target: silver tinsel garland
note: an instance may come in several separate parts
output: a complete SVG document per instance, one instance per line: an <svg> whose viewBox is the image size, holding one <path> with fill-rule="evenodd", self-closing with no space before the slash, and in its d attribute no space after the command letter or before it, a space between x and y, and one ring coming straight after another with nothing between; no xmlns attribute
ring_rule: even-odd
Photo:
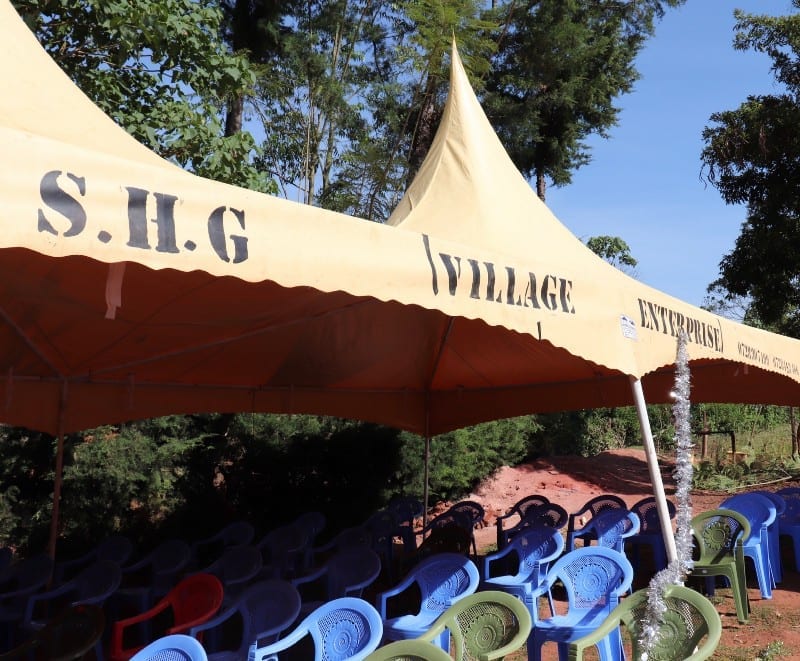
<svg viewBox="0 0 800 661"><path fill-rule="evenodd" d="M692 547L691 524L692 512L690 496L693 472L690 403L690 374L688 365L687 340L685 332L681 331L678 338L677 348L673 411L676 446L676 465L673 473L676 484L676 530L675 534L676 558L664 569L655 575L648 586L648 602L644 621L642 624L640 642L645 652L641 658L646 661L648 652L656 642L661 621L667 609L663 596L667 587L672 584L681 584L692 567Z"/></svg>

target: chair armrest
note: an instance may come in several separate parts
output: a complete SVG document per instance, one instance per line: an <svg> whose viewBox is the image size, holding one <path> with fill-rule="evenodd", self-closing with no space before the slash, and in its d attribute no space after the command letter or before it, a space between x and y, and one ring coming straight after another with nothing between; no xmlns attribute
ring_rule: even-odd
<svg viewBox="0 0 800 661"><path fill-rule="evenodd" d="M299 627L286 636L275 642L264 647L253 649L251 648L247 661L268 661L272 659L277 659L277 652L285 650L292 646L308 634L308 630L303 627Z"/></svg>
<svg viewBox="0 0 800 661"><path fill-rule="evenodd" d="M223 623L231 617L237 612L238 603L233 603L226 609L217 613L214 617L204 622L192 626L187 634L199 640L198 634L206 630L211 629Z"/></svg>
<svg viewBox="0 0 800 661"><path fill-rule="evenodd" d="M307 574L292 578L290 581L295 587L312 582L324 576L327 572L327 567L322 566Z"/></svg>
<svg viewBox="0 0 800 661"><path fill-rule="evenodd" d="M486 579L490 578L490 564L503 558L511 552L513 547L508 546L501 550L488 554L484 557L483 570L483 578Z"/></svg>
<svg viewBox="0 0 800 661"><path fill-rule="evenodd" d="M416 577L412 576L408 576L395 586L376 595L376 605L381 615L382 619L386 620L386 608L388 599L401 593L416 581Z"/></svg>
<svg viewBox="0 0 800 661"><path fill-rule="evenodd" d="M40 601L44 601L64 594L75 589L75 585L68 582L46 592L42 592L31 594L28 598L23 619L23 624L27 624L33 621L33 615L36 605Z"/></svg>
<svg viewBox="0 0 800 661"><path fill-rule="evenodd" d="M592 632L570 643L568 647L569 661L578 661L583 659L583 654L586 649L595 645L601 641L619 626L620 620L619 616L616 612L612 611L604 621Z"/></svg>

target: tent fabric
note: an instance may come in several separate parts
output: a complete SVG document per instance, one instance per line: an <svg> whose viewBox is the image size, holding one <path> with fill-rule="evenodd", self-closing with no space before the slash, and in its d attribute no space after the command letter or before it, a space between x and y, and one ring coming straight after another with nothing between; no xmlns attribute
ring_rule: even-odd
<svg viewBox="0 0 800 661"><path fill-rule="evenodd" d="M796 340L736 323L662 293L631 278L595 255L554 216L516 169L479 105L454 46L451 70L451 91L436 138L414 181L387 223L427 234L432 242L439 239L481 246L507 256L510 263L523 259L533 274L541 274L537 282L569 281L571 315L545 314L537 309L532 317L541 338L597 364L617 367L626 374L643 380L649 401L664 401L672 386L677 334L682 328L687 335L693 377L692 401L745 402L796 404L800 374L800 343ZM595 388L603 391L606 399L619 403L618 379L597 374ZM584 399L577 392L594 386L564 380L564 398ZM676 255L676 276L680 268L680 258Z"/></svg>
<svg viewBox="0 0 800 661"><path fill-rule="evenodd" d="M0 0L0 81L14 93L0 97L0 147L5 158L0 183L0 421L57 434L161 414L212 411L259 411L327 414L367 420L430 435L487 420L528 413L631 404L629 377L643 377L649 401L670 401L677 320L693 328L693 379L708 400L796 404L800 393L797 342L724 321L632 281L591 255L538 201L498 145L455 57L453 91L434 149L393 220L399 227L378 224L199 178L152 154L100 112L48 57L6 0ZM530 227L509 224L527 218Z"/></svg>

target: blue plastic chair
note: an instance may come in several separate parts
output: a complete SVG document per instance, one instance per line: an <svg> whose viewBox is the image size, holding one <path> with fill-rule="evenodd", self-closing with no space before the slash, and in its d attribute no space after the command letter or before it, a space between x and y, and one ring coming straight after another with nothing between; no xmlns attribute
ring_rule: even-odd
<svg viewBox="0 0 800 661"><path fill-rule="evenodd" d="M628 509L624 499L612 494L604 494L592 498L588 501L577 511L569 514L566 542L566 551L573 551L576 547L576 541L580 540L585 544L591 543L594 538L592 530L584 530L591 521L592 517L607 509Z"/></svg>
<svg viewBox="0 0 800 661"><path fill-rule="evenodd" d="M795 562L795 570L800 572L800 487L786 487L775 492L784 499L785 505L784 513L779 518L779 533L781 538L787 537L791 540L792 544Z"/></svg>
<svg viewBox="0 0 800 661"><path fill-rule="evenodd" d="M629 558L636 572L641 569L641 546L649 547L655 573L667 567L667 556L663 533L655 496L648 496L636 502L630 509L639 519L640 525L639 532L627 538L625 543L630 550ZM675 518L676 508L673 502L668 500L667 506L670 519Z"/></svg>
<svg viewBox="0 0 800 661"><path fill-rule="evenodd" d="M593 539L597 545L613 549L624 554L625 541L637 533L640 528L640 521L637 515L625 509L610 509L597 513L583 529L586 534L583 538L587 541Z"/></svg>
<svg viewBox="0 0 800 661"><path fill-rule="evenodd" d="M257 578L262 568L262 553L255 545L247 545L230 546L226 548L218 559L197 573L206 573L216 575L223 584L225 592L224 603L226 605L236 599L249 584Z"/></svg>
<svg viewBox="0 0 800 661"><path fill-rule="evenodd" d="M23 618L29 597L45 589L51 578L54 565L52 559L45 552L21 560L8 566L0 575L0 639L0 652L8 650L17 644L17 629Z"/></svg>
<svg viewBox="0 0 800 661"><path fill-rule="evenodd" d="M146 646L131 657L130 661L207 661L208 657L202 645L194 638L185 634L172 634L160 638Z"/></svg>
<svg viewBox="0 0 800 661"><path fill-rule="evenodd" d="M476 541L474 535L474 530L478 527L485 525L485 511L482 505L476 501L470 500L464 500L454 504L449 508L448 512L464 512L469 516L470 522L469 528L473 552L473 558L477 560L478 555Z"/></svg>
<svg viewBox="0 0 800 661"><path fill-rule="evenodd" d="M196 567L209 565L218 559L227 547L247 545L254 541L255 531L253 525L246 521L240 520L229 523L216 532L204 538L198 539L191 543L191 563Z"/></svg>
<svg viewBox="0 0 800 661"><path fill-rule="evenodd" d="M329 558L323 565L304 576L294 578L290 581L299 591L302 599L301 614L304 616L319 607L323 602L346 596L353 597L362 597L365 588L373 584L380 574L382 566L380 556L368 546L355 546L340 550Z"/></svg>
<svg viewBox="0 0 800 661"><path fill-rule="evenodd" d="M567 660L568 644L594 631L608 616L631 586L633 577L632 565L623 554L613 549L595 545L576 549L564 555L552 565L541 585L532 593L534 607L530 610L533 626L527 645L529 661L541 661L543 644L550 642L557 642L559 658L563 661ZM555 608L551 605L551 617L545 618L539 617L538 598L552 593L554 588L559 585L563 588L567 605L557 602ZM618 630L597 644L602 659L618 659L621 643Z"/></svg>
<svg viewBox="0 0 800 661"><path fill-rule="evenodd" d="M477 591L480 581L478 569L471 559L458 553L442 552L428 557L417 565L394 587L380 593L375 598L383 623L384 639L388 641L416 638L423 634L445 610L460 599ZM404 608L405 614L390 617L390 599L405 594L419 595L419 602L410 607ZM441 639L438 645L447 650L448 640ZM391 604L396 604L398 600L393 600Z"/></svg>
<svg viewBox="0 0 800 661"><path fill-rule="evenodd" d="M569 516L563 507L555 503L548 502L537 506L530 506L525 510L525 514L517 524L501 532L497 533L503 537L503 544L497 547L501 548L508 544L513 538L530 528L549 527L555 529L561 529L567 524Z"/></svg>
<svg viewBox="0 0 800 661"><path fill-rule="evenodd" d="M27 603L21 626L21 629L29 635L41 629L67 606L90 605L104 606L105 602L117 589L121 580L121 571L118 565L110 561L96 560L86 567L75 577L50 590L36 593L28 597Z"/></svg>
<svg viewBox="0 0 800 661"><path fill-rule="evenodd" d="M170 591L188 567L191 560L191 548L187 542L177 539L171 539L163 542L139 560L122 568L122 584L115 594L113 601L118 601L132 605L133 612L141 612L149 608ZM118 611L114 607L111 619L118 619Z"/></svg>
<svg viewBox="0 0 800 661"><path fill-rule="evenodd" d="M112 535L102 540L81 556L67 560L56 560L53 576L54 583L60 584L74 577L79 571L98 559L113 562L121 567L128 563L134 551L134 545L128 537L121 535Z"/></svg>
<svg viewBox="0 0 800 661"><path fill-rule="evenodd" d="M536 494L531 494L519 500L508 509L505 514L497 517L495 522L497 534L497 549L502 550L508 541L504 534L504 528L512 527L524 519L526 511L531 507L533 507L546 504L550 502L548 498L544 496ZM511 519L512 525L508 527L509 519ZM512 518L517 516L517 519Z"/></svg>
<svg viewBox="0 0 800 661"><path fill-rule="evenodd" d="M299 525L292 523L275 528L266 533L256 544L262 555L262 568L260 578L282 578L288 580L301 573L308 563L311 550L308 532Z"/></svg>
<svg viewBox="0 0 800 661"><path fill-rule="evenodd" d="M755 494L738 494L727 498L721 502L719 507L736 511L746 517L750 526L750 534L743 542L743 550L745 558L750 558L754 566L762 599L772 599L772 588L775 584L770 559L770 537L769 528L774 525L777 516L776 509L768 498Z"/></svg>
<svg viewBox="0 0 800 661"><path fill-rule="evenodd" d="M558 529L543 527L539 528L530 528L513 538L507 547L484 557L482 589L497 590L511 594L525 603L529 611L534 607L533 591L539 587L547 572L551 562L555 561L562 553L565 545L563 536ZM493 575L492 565L508 568L511 559L516 559L516 571Z"/></svg>
<svg viewBox="0 0 800 661"><path fill-rule="evenodd" d="M252 584L232 603L213 618L202 624L191 627L189 634L198 639L202 638L203 645L207 652L209 661L240 661L247 658L248 651L254 641L259 640L263 644L276 642L282 633L289 629L299 616L301 605L301 597L297 589L288 581L281 579L268 579Z"/></svg>
<svg viewBox="0 0 800 661"><path fill-rule="evenodd" d="M776 583L780 583L783 578L783 573L780 543L780 518L784 513L786 509L786 503L783 497L776 493L765 490L756 490L749 493L759 494L769 499L775 507L776 511L776 517L775 521L769 528L769 543L770 561L774 579Z"/></svg>
<svg viewBox="0 0 800 661"><path fill-rule="evenodd" d="M313 646L313 656L310 650L298 657L313 661L360 661L380 646L382 634L382 622L378 611L367 601L354 597L343 597L326 603L308 615L292 632L273 643L261 647L257 641L251 645L248 656L248 661L276 661L279 657L278 653L294 647L309 639Z"/></svg>

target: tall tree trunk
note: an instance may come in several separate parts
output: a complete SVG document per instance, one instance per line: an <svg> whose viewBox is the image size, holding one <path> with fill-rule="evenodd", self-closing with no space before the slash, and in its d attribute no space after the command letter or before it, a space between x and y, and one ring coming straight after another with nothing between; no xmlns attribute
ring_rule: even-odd
<svg viewBox="0 0 800 661"><path fill-rule="evenodd" d="M225 137L229 137L234 135L242 130L243 116L244 98L240 96L231 100L228 105L225 126Z"/></svg>
<svg viewBox="0 0 800 661"><path fill-rule="evenodd" d="M545 176L543 172L537 169L536 176L536 188L537 196L543 201L545 201L546 187L546 180Z"/></svg>

